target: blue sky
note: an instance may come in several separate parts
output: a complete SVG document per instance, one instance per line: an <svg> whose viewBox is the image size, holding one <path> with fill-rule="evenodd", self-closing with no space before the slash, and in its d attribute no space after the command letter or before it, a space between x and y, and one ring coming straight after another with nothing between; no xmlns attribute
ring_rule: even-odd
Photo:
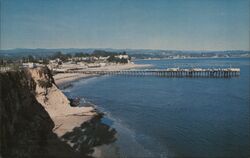
<svg viewBox="0 0 250 158"><path fill-rule="evenodd" d="M250 6L250 0L0 0L1 4L1 49L22 48L131 48L185 50L249 50Z"/></svg>

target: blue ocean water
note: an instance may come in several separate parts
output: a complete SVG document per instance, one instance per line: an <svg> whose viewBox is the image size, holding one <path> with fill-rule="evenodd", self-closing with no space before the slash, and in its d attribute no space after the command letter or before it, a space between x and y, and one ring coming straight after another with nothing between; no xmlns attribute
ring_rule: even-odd
<svg viewBox="0 0 250 158"><path fill-rule="evenodd" d="M196 67L211 68L237 67L241 69L241 75L237 78L170 78L147 76L148 77L122 76L108 76L96 77L76 82L73 87L66 89L65 93L71 97L81 97L88 101L97 105L97 108L106 113L103 122L108 124L117 130L117 141L109 146L102 149L103 153L102 157L210 157L250 157L250 58L226 58L224 59L187 59L165 60L142 60L136 61L136 63L147 64L152 64L154 68L167 68L171 67L188 68Z"/></svg>

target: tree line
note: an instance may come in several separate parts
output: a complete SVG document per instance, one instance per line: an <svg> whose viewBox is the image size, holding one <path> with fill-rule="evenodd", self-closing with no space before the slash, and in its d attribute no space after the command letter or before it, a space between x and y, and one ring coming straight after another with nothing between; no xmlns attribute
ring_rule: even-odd
<svg viewBox="0 0 250 158"><path fill-rule="evenodd" d="M75 52L77 53L66 53L66 54L59 51L50 56L44 57L38 57L34 55L30 55L23 57L15 59L13 59L7 58L9 59L4 58L0 58L0 65L6 65L16 63L22 63L31 62L44 64L48 64L50 59L51 60L59 59L63 62L65 62L67 61L71 58L76 57L98 57L96 58L103 57L110 57L106 60L109 62L122 63L128 63L128 60L132 59L131 58L130 56L129 59L124 59L125 58L120 59L115 57L117 55L127 55L127 53L125 52L112 52L101 50L94 50L93 53Z"/></svg>

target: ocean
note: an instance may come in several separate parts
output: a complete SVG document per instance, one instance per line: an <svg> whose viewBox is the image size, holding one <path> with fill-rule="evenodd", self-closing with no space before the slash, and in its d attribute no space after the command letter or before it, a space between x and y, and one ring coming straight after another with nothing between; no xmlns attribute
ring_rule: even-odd
<svg viewBox="0 0 250 158"><path fill-rule="evenodd" d="M211 158L220 157L250 157L250 58L211 58L209 59L183 59L161 60L137 60L136 63L141 64L152 64L154 68L194 68L198 67L203 68L215 68L236 67L241 69L240 77L230 78L168 78L152 76L107 76L95 77L78 81L73 84L73 86L64 90L65 94L70 97L81 97L84 101L94 103L97 109L105 113L103 120L101 121L117 131L117 140L113 143L101 146L102 157L207 157Z"/></svg>

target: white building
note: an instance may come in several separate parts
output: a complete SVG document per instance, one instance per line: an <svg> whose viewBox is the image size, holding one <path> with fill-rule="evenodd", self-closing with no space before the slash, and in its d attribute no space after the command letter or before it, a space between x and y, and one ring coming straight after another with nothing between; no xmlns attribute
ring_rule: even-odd
<svg viewBox="0 0 250 158"><path fill-rule="evenodd" d="M129 56L127 55L117 55L114 57L121 59L129 59Z"/></svg>
<svg viewBox="0 0 250 158"><path fill-rule="evenodd" d="M49 60L49 63L53 64L51 63L58 63L62 61L58 58L54 60Z"/></svg>
<svg viewBox="0 0 250 158"><path fill-rule="evenodd" d="M38 66L34 63L28 62L30 63L22 63L22 66L26 68L34 68Z"/></svg>
<svg viewBox="0 0 250 158"><path fill-rule="evenodd" d="M94 68L101 67L101 65L96 63L89 63L91 64L87 64L88 68Z"/></svg>
<svg viewBox="0 0 250 158"><path fill-rule="evenodd" d="M106 63L99 63L101 67L103 67L107 65Z"/></svg>
<svg viewBox="0 0 250 158"><path fill-rule="evenodd" d="M99 60L106 60L111 56L103 57L101 56L100 55Z"/></svg>

